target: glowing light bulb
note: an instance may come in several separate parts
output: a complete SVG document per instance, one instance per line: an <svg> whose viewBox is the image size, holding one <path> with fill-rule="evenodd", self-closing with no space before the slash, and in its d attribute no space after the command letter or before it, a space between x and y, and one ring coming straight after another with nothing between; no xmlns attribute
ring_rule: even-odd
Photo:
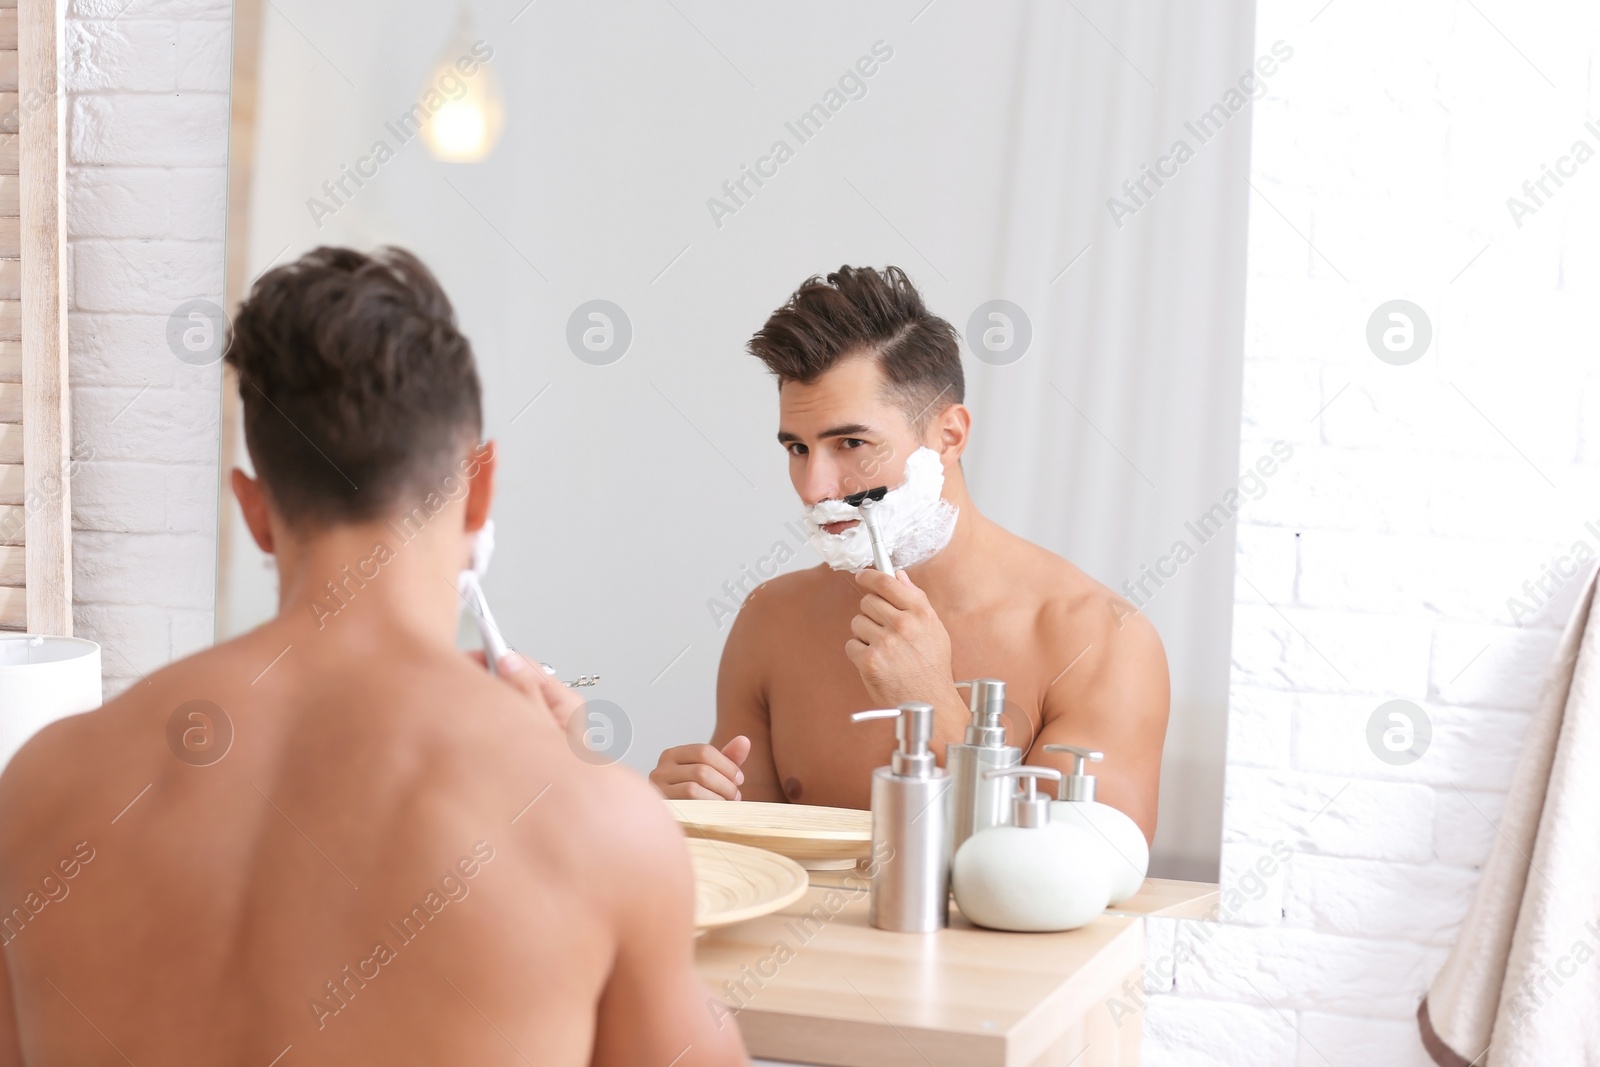
<svg viewBox="0 0 1600 1067"><path fill-rule="evenodd" d="M465 163L486 159L499 139L503 120L502 96L491 62L493 51L484 41L474 39L469 12L464 6L455 33L432 69L419 100L431 115L422 127L422 138L430 154L439 161Z"/></svg>

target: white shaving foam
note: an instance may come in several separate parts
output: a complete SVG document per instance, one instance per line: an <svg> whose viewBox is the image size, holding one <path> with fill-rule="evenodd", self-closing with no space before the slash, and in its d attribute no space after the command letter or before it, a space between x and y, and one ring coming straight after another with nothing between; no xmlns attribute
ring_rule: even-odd
<svg viewBox="0 0 1600 1067"><path fill-rule="evenodd" d="M925 561L943 549L952 537L959 510L940 496L944 481L943 464L937 451L921 446L906 459L904 484L890 490L872 509L896 570L901 570ZM803 517L808 541L830 568L857 573L874 565L870 537L862 522L836 535L821 528L829 523L860 519L860 509L837 499L822 501L806 510Z"/></svg>

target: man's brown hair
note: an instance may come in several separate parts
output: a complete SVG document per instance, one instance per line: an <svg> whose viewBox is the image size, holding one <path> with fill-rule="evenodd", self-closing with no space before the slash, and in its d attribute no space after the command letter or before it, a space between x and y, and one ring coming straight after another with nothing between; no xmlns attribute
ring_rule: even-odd
<svg viewBox="0 0 1600 1067"><path fill-rule="evenodd" d="M413 254L397 248L383 248L370 255L344 248L321 247L260 277L233 319L225 362L238 373L247 450L273 504L288 523L322 525L370 520L394 511L407 491L425 492L448 476L482 430L480 386L469 341L458 331L452 306L432 274Z"/></svg>
<svg viewBox="0 0 1600 1067"><path fill-rule="evenodd" d="M882 270L846 266L830 274L808 278L751 339L747 348L777 377L780 386L790 381L808 385L844 359L864 355L875 358L891 394L920 433L931 416L964 399L964 378L956 332L947 321L930 313L904 270L891 265Z"/></svg>

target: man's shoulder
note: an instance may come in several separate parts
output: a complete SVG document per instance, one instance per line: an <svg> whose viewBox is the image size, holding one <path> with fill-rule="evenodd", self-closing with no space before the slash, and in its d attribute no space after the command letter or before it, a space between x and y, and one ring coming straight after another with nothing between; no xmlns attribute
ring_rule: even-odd
<svg viewBox="0 0 1600 1067"><path fill-rule="evenodd" d="M682 830L661 795L636 771L619 765L595 766L583 764L553 778L551 785L552 800L558 788L563 793L543 830L535 831L544 841L544 848L555 847L567 855L566 869L586 871L585 881L609 883L624 900L651 896L653 883L664 870L685 864L687 851Z"/></svg>
<svg viewBox="0 0 1600 1067"><path fill-rule="evenodd" d="M1059 617L1081 617L1095 609L1105 610L1104 601L1114 594L1107 586L1092 577L1068 559L1044 547L1007 532L1006 555L1011 564L1006 581L1015 587L1028 590L1029 595L1035 598L1040 609Z"/></svg>
<svg viewBox="0 0 1600 1067"><path fill-rule="evenodd" d="M813 566L786 572L769 579L758 586L746 603L751 604L763 599L779 603L810 599L823 590L830 588L842 578L849 579L850 575L835 570L822 562Z"/></svg>
<svg viewBox="0 0 1600 1067"><path fill-rule="evenodd" d="M115 799L107 792L124 783L125 774L109 775L108 770L135 771L152 746L140 743L142 736L162 730L154 712L153 690L167 688L168 680L158 673L140 681L101 707L51 722L37 731L12 758L0 776L0 850L9 855L27 855L39 834L59 835L79 823L85 812L105 807ZM107 818L116 813L114 806L105 813Z"/></svg>
<svg viewBox="0 0 1600 1067"><path fill-rule="evenodd" d="M1097 644L1110 655L1138 660L1165 658L1160 639L1148 618L1128 600L1062 556L1011 534L1018 546L1016 557L1019 568L1028 580L1018 587L1029 589L1036 600L1036 630L1042 642L1054 648L1069 645L1086 648Z"/></svg>
<svg viewBox="0 0 1600 1067"><path fill-rule="evenodd" d="M242 666L239 651L226 645L209 648L145 675L99 707L55 721L41 728L6 766L5 775L38 773L43 763L55 778L67 766L89 766L95 756L120 752L130 736L159 719L162 708L171 715L181 704L220 701L219 684ZM51 760L54 756L69 756L58 764Z"/></svg>
<svg viewBox="0 0 1600 1067"><path fill-rule="evenodd" d="M758 586L740 603L734 625L741 629L758 628L784 620L792 621L797 614L816 611L831 597L839 595L843 588L839 583L851 581L851 576L819 563L815 566L779 574ZM852 599L859 598L860 594L851 592Z"/></svg>
<svg viewBox="0 0 1600 1067"><path fill-rule="evenodd" d="M595 821L612 840L631 847L610 850L612 856L636 861L640 858L634 850L640 848L650 851L680 846L683 833L660 793L638 772L618 764L601 768L582 767L580 777L588 780L593 769L603 772L589 780L591 813Z"/></svg>

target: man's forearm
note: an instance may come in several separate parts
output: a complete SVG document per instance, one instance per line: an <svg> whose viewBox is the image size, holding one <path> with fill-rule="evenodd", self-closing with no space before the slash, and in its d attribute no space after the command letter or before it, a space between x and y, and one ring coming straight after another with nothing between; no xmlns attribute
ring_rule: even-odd
<svg viewBox="0 0 1600 1067"><path fill-rule="evenodd" d="M934 706L933 729L930 746L941 767L946 764L946 746L952 743L963 743L965 736L965 730L970 721L969 706L959 690L953 684L949 684L909 699L926 701Z"/></svg>

